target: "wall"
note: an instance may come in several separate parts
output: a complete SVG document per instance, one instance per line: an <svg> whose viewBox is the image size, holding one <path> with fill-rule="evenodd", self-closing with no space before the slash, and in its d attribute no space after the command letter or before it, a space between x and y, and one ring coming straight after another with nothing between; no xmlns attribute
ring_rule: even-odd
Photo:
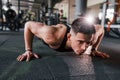
<svg viewBox="0 0 120 80"><path fill-rule="evenodd" d="M100 4L96 4L98 5L94 5L92 6L87 8L87 13L92 16L94 17L98 17L98 15L100 11Z"/></svg>
<svg viewBox="0 0 120 80"><path fill-rule="evenodd" d="M56 7L60 9L62 8L65 9L66 12L66 16L68 19L67 19L68 23L70 23L71 24L72 22L75 19L75 7L76 7L75 0L64 0L64 2L61 3L58 3L58 5ZM88 2L87 2L87 7L88 7L87 11L89 14L92 14L94 17L97 17L100 9L99 8L101 3L105 2L106 0L88 0ZM61 6L61 5L64 5L64 6ZM66 5L66 7L64 7ZM63 7L64 7L64 8Z"/></svg>
<svg viewBox="0 0 120 80"><path fill-rule="evenodd" d="M75 0L69 0L69 8L68 12L69 10L69 14L68 23L70 23L70 25L75 18Z"/></svg>
<svg viewBox="0 0 120 80"><path fill-rule="evenodd" d="M105 2L107 0L88 0L87 4L88 3L87 5L88 7L98 4Z"/></svg>

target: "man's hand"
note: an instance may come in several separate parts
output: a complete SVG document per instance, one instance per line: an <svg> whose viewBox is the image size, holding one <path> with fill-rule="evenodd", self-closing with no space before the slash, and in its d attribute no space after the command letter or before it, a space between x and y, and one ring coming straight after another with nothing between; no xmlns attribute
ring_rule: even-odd
<svg viewBox="0 0 120 80"><path fill-rule="evenodd" d="M22 61L26 59L27 62L30 61L31 58L36 57L34 58L39 58L38 54L34 53L31 51L26 51L26 52L18 56L17 59L18 61Z"/></svg>
<svg viewBox="0 0 120 80"><path fill-rule="evenodd" d="M109 58L110 56L107 54L106 53L94 50L95 51L92 51L91 55L93 56L97 56L101 57L105 59L105 58Z"/></svg>

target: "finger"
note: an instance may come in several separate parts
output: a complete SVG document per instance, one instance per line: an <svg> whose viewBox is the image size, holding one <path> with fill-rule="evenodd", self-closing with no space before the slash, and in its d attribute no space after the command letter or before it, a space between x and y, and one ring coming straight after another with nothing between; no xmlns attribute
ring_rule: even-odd
<svg viewBox="0 0 120 80"><path fill-rule="evenodd" d="M110 56L108 54L104 53L102 54L105 58L109 58Z"/></svg>
<svg viewBox="0 0 120 80"><path fill-rule="evenodd" d="M22 55L19 61L23 61L26 57L27 56Z"/></svg>
<svg viewBox="0 0 120 80"><path fill-rule="evenodd" d="M39 56L38 55L34 53L35 54L33 54L35 58L39 58Z"/></svg>
<svg viewBox="0 0 120 80"><path fill-rule="evenodd" d="M105 59L106 58L102 52L101 54L97 55Z"/></svg>
<svg viewBox="0 0 120 80"><path fill-rule="evenodd" d="M105 58L103 59L110 57L105 53L99 52L98 55L103 58Z"/></svg>
<svg viewBox="0 0 120 80"><path fill-rule="evenodd" d="M95 55L100 57L105 58L103 53L98 51L97 52L96 50Z"/></svg>
<svg viewBox="0 0 120 80"><path fill-rule="evenodd" d="M31 56L30 55L29 53L27 56L26 62L30 61Z"/></svg>
<svg viewBox="0 0 120 80"><path fill-rule="evenodd" d="M107 54L107 56L106 54L107 58L110 58L110 55Z"/></svg>
<svg viewBox="0 0 120 80"><path fill-rule="evenodd" d="M19 55L17 59L19 62L21 60L22 56L23 55Z"/></svg>
<svg viewBox="0 0 120 80"><path fill-rule="evenodd" d="M20 54L17 58L18 62L21 56Z"/></svg>

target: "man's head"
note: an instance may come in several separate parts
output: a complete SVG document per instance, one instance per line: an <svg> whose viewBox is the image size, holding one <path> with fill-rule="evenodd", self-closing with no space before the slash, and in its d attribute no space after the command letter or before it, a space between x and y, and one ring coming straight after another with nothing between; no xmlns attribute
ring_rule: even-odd
<svg viewBox="0 0 120 80"><path fill-rule="evenodd" d="M74 20L71 26L71 32L70 30L71 37L70 35L71 46L74 51L76 54L80 54L84 52L89 45L91 41L92 36L95 32L95 28L93 24L89 24L87 23L85 18L83 16L82 18L78 18Z"/></svg>

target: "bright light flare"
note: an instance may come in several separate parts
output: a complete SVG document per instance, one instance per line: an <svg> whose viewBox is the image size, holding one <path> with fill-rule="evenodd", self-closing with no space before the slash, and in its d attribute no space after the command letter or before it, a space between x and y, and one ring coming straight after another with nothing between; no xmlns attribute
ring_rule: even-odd
<svg viewBox="0 0 120 80"><path fill-rule="evenodd" d="M95 21L93 17L91 16L86 16L86 22L90 24L93 24Z"/></svg>

